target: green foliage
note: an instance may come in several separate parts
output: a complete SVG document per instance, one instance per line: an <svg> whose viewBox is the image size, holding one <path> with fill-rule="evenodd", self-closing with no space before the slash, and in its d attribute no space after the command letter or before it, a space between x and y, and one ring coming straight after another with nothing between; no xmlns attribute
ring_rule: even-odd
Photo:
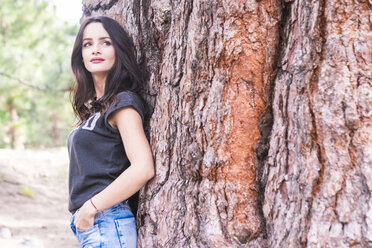
<svg viewBox="0 0 372 248"><path fill-rule="evenodd" d="M72 76L70 70L70 56L72 49L74 37L78 27L58 20L55 14L55 8L45 0L2 0L0 7L0 148L11 145L12 139L9 131L11 126L15 127L17 139L23 140L22 144L27 147L46 147L58 145L64 145L69 128L74 121L73 113L70 106L68 89L72 83ZM11 107L15 107L18 119L14 120L9 112Z"/></svg>

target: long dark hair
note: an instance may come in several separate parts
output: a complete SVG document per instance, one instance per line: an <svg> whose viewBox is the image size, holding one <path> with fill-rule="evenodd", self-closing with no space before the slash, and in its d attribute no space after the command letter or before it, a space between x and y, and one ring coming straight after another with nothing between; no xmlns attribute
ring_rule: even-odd
<svg viewBox="0 0 372 248"><path fill-rule="evenodd" d="M76 38L73 49L71 59L71 65L73 73L75 77L75 86L72 95L72 104L75 114L78 119L78 126L87 120L92 112L96 112L100 111L103 115L107 110L111 102L119 100L116 97L117 93L128 90L139 94L142 89L143 79L140 77L141 73L136 61L136 55L134 45L131 39L120 24L111 18L103 16L92 17L84 21L81 25ZM104 28L110 36L115 52L115 61L113 66L109 72L106 81L104 94L101 98L97 100L95 94L95 90L92 75L85 67L83 63L82 53L83 35L85 28L91 23L98 23L102 23Z"/></svg>

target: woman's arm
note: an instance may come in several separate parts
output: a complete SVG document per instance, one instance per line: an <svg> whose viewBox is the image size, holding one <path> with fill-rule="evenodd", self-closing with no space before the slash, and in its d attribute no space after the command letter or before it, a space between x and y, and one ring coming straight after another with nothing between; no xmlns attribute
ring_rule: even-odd
<svg viewBox="0 0 372 248"><path fill-rule="evenodd" d="M131 164L123 173L102 191L93 197L92 200L97 209L104 210L115 205L120 202L127 199L138 191L149 180L154 176L154 170L153 159L150 147L142 126L142 120L138 112L131 107L127 107L115 111L109 119L110 125L119 130L127 156ZM90 201L86 201L75 217L75 225L78 230L86 229L92 226L93 224L96 211Z"/></svg>

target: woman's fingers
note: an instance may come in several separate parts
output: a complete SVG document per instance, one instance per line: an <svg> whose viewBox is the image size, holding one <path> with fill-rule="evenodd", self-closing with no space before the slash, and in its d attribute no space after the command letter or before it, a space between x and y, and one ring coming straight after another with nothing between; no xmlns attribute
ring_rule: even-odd
<svg viewBox="0 0 372 248"><path fill-rule="evenodd" d="M83 230L91 228L94 224L95 211L93 208L94 211L92 211L92 207L90 204L90 202L87 202L81 207L76 215L74 222L75 227L79 230Z"/></svg>
<svg viewBox="0 0 372 248"><path fill-rule="evenodd" d="M82 218L81 219L77 219L75 222L75 225L78 230L83 230L88 229L93 226L94 222L94 218L90 219L86 219Z"/></svg>

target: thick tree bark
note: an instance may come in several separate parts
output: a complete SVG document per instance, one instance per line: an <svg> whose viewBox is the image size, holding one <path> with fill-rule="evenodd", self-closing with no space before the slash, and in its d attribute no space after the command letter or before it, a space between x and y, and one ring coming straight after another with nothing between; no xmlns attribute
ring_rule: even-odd
<svg viewBox="0 0 372 248"><path fill-rule="evenodd" d="M84 16L106 15L117 19L132 36L138 51L138 59L148 76L146 97L152 108L149 122L151 143L156 164L156 176L141 192L139 210L137 215L140 247L350 247L366 247L372 244L372 82L372 64L371 3L364 1L308 1L296 0L287 2L242 0L207 1L197 0L174 1L168 0L141 1L103 0L84 0L83 4Z"/></svg>
<svg viewBox="0 0 372 248"><path fill-rule="evenodd" d="M371 7L370 3L361 1L331 1L296 1L286 4L283 16L289 17L284 21L283 40L279 64L280 68L276 77L273 102L274 124L272 130L268 160L266 164L267 182L265 190L265 203L263 207L266 221L270 247L352 247L372 247L372 201L371 197L372 185L372 74L372 58Z"/></svg>

